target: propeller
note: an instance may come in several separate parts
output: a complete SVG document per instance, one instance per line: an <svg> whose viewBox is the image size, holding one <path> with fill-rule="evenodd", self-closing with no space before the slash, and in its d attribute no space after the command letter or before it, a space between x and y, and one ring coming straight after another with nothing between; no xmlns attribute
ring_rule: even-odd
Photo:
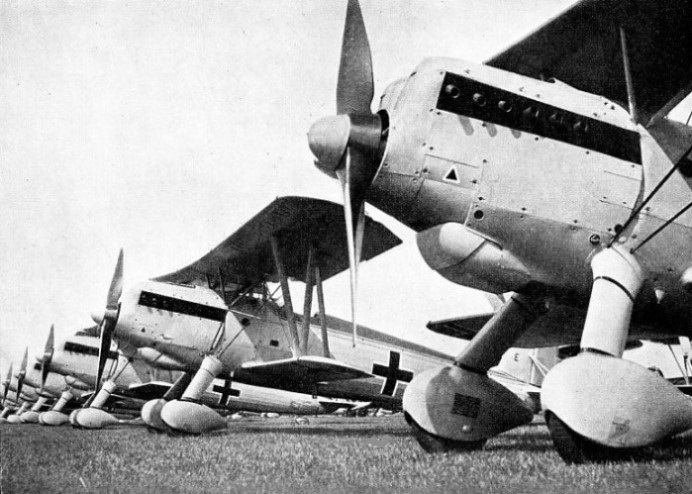
<svg viewBox="0 0 692 494"><path fill-rule="evenodd" d="M2 401L2 405L4 405L9 391L9 388L12 376L12 364L11 362L5 379L3 382L3 388L4 388Z"/></svg>
<svg viewBox="0 0 692 494"><path fill-rule="evenodd" d="M54 325L51 326L44 350L44 353L41 359L41 385L40 390L42 393L49 371L49 366L52 360L53 355L54 351Z"/></svg>
<svg viewBox="0 0 692 494"><path fill-rule="evenodd" d="M17 384L17 399L21 399L21 393L26 375L26 370L28 359L28 347L27 347L24 354L21 365L20 370L17 376L18 383Z"/></svg>
<svg viewBox="0 0 692 494"><path fill-rule="evenodd" d="M99 322L100 328L100 342L98 362L98 368L96 378L96 391L98 391L108 355L111 345L112 335L117 323L119 312L119 302L123 289L123 262L124 254L121 248L107 297L106 304L106 308Z"/></svg>
<svg viewBox="0 0 692 494"><path fill-rule="evenodd" d="M679 344L682 351L683 357L684 375L685 382L688 386L690 382L689 369L690 359L691 345L689 337L679 337Z"/></svg>
<svg viewBox="0 0 692 494"><path fill-rule="evenodd" d="M339 180L342 189L349 257L353 336L354 346L357 333L356 314L357 272L361 254L364 225L364 205L367 191L379 168L388 129L387 115L373 114L371 108L374 91L374 83L371 52L359 3L355 0L349 0L346 15L337 85L336 100L337 115L324 117L313 124L308 133L308 144L316 159L315 165L322 171Z"/></svg>

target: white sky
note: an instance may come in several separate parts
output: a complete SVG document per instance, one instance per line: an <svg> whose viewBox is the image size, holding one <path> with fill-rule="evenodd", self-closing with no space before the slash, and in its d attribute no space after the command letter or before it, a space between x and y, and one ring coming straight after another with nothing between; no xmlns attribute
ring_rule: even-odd
<svg viewBox="0 0 692 494"><path fill-rule="evenodd" d="M338 184L314 169L305 133L315 119L334 113L336 78L346 1L329 0L301 1L249 1L37 2L0 1L0 365L4 369L9 358L19 361L25 345L38 354L52 322L59 339L91 324L89 311L103 306L119 247L125 249L125 285L173 271L199 258L279 195L309 195L341 202ZM449 56L481 62L568 6L572 0L362 0L362 7L373 53L376 99L391 81L409 74L424 56ZM490 309L480 293L454 286L424 266L410 232L375 211L376 215L409 241L403 248L361 266L359 322L449 350L448 340L433 337L423 326L428 320ZM326 283L328 313L350 317L346 274Z"/></svg>

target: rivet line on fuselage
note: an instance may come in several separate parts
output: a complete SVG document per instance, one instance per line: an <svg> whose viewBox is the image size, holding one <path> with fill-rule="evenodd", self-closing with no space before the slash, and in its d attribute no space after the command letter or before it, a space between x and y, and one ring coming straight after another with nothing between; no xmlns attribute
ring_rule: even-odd
<svg viewBox="0 0 692 494"><path fill-rule="evenodd" d="M448 112L577 146L640 165L642 162L639 133L606 122L582 115L455 74L447 72L444 77L436 108Z"/></svg>

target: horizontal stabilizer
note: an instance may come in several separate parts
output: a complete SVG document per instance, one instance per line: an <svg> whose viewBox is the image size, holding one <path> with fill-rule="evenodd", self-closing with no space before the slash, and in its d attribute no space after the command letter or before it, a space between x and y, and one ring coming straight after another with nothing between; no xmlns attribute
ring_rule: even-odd
<svg viewBox="0 0 692 494"><path fill-rule="evenodd" d="M238 369L234 371L234 379L240 382L251 384L276 387L287 390L300 390L305 386L319 383L372 377L369 373L332 359L314 356L304 356L299 358L257 363L245 363Z"/></svg>
<svg viewBox="0 0 692 494"><path fill-rule="evenodd" d="M306 269L309 251L312 245L323 281L349 268L343 206L327 201L304 197L281 197L274 201L201 259L178 271L156 278L155 281L199 285L210 285L217 291L223 283L245 286L265 281L279 281L271 246L272 236L277 239L287 277L302 281L306 281ZM401 240L384 226L366 217L365 230L363 237L362 260L368 260L400 244Z"/></svg>
<svg viewBox="0 0 692 494"><path fill-rule="evenodd" d="M456 338L469 340L473 338L493 316L495 314L485 314L481 315L477 315L436 321L432 321L427 324L427 328L434 332Z"/></svg>
<svg viewBox="0 0 692 494"><path fill-rule="evenodd" d="M677 387L679 391L680 391L688 396L692 396L692 385L678 385Z"/></svg>

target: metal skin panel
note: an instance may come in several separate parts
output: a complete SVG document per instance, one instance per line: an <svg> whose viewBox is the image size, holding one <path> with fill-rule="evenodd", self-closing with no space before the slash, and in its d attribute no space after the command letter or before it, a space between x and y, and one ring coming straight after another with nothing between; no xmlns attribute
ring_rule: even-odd
<svg viewBox="0 0 692 494"><path fill-rule="evenodd" d="M402 87L396 84L390 86L387 90L400 92L398 97L382 97L382 103L388 106L381 107L389 113L389 136L382 164L367 194L367 200L387 213L409 225L410 207L418 192L424 179L424 162L427 151L430 146L428 140L437 93L443 74L439 71L418 71L413 73Z"/></svg>
<svg viewBox="0 0 692 494"><path fill-rule="evenodd" d="M641 153L638 133L583 114L573 112L560 105L544 101L540 94L526 94L525 90L518 93L478 81L473 78L451 72L446 72L436 106L437 109L514 130L518 133L526 133L562 142L631 162L641 164Z"/></svg>
<svg viewBox="0 0 692 494"><path fill-rule="evenodd" d="M144 306L139 303L142 291L164 295L171 298L226 310L226 306L218 295L212 290L202 287L147 281L138 284L123 293L121 300L121 306L114 337L120 338L137 347L149 347L168 355L174 359L189 364L191 369L198 367L205 354L224 344L226 337L234 337L243 329L233 314L227 315L224 324L212 319ZM241 339L235 348L251 348L249 343ZM221 330L224 337L218 338Z"/></svg>
<svg viewBox="0 0 692 494"><path fill-rule="evenodd" d="M692 200L692 177L686 177L680 173L674 173L647 205L643 212L647 220L654 218L661 220L666 220L670 218ZM651 165L645 167L644 191L647 196L672 166L664 151L650 135L644 134L642 138L644 159ZM686 227L692 227L692 211L689 211L676 219L675 224ZM692 259L692 254L687 259Z"/></svg>
<svg viewBox="0 0 692 494"><path fill-rule="evenodd" d="M63 346L56 346L56 350L48 366L50 372L72 377L84 384L91 390L95 384L95 373L98 361L99 339L86 336L71 336ZM126 386L133 383L138 383L142 381L133 368L129 364L116 380L117 385ZM105 367L106 372L117 367L121 370L127 361L125 356L114 352L116 348L114 344L111 349L112 355L117 355L118 363L112 358L107 359Z"/></svg>
<svg viewBox="0 0 692 494"><path fill-rule="evenodd" d="M260 308L260 300L245 301L241 299L232 309L238 311L238 315L244 327L244 333L254 347L256 354L251 360L266 361L284 359L292 357L291 347L288 324L286 320L279 317L274 304L266 304ZM309 349L315 352L315 343L311 337ZM250 359L244 358L235 362L235 367ZM245 313L252 317L243 317L240 313ZM221 356L226 363L226 353Z"/></svg>
<svg viewBox="0 0 692 494"><path fill-rule="evenodd" d="M383 166L371 187L374 191L367 200L418 232L447 221L463 222L467 227L510 251L529 271L532 281L527 287L540 286L555 298L555 303L584 309L593 283L588 259L598 250L606 246L637 205L673 165L645 128L633 125L626 110L604 98L585 93L558 82L544 82L489 67L448 59L430 59L423 61L402 88L394 86L400 94L383 97L391 124ZM659 323L643 316L634 318L635 332L671 331L665 326L691 316L692 299L680 289L679 276L691 264L692 213L686 213L637 254L650 279L636 303L659 316ZM633 247L691 200L692 181L677 173L656 196L634 229L623 233L628 246ZM543 120L535 134L525 125L485 111L492 105L499 109L499 95L517 104L558 110L565 117ZM471 83L472 88L493 87L481 100L485 109L468 110L472 116L458 114L474 103L474 94L459 93L458 98L469 98L464 105L439 108L439 99L445 90L443 80L450 73ZM586 141L565 133L577 130L564 128L565 122L576 124L581 117L601 131ZM410 181L387 190L394 177L408 176ZM503 274L489 265L486 278ZM449 179L449 169L454 166L457 181ZM475 281L464 278L464 285L476 287ZM659 290L659 301L654 300L654 289ZM636 139L640 139L640 154L635 146ZM661 290L667 295L662 302Z"/></svg>

